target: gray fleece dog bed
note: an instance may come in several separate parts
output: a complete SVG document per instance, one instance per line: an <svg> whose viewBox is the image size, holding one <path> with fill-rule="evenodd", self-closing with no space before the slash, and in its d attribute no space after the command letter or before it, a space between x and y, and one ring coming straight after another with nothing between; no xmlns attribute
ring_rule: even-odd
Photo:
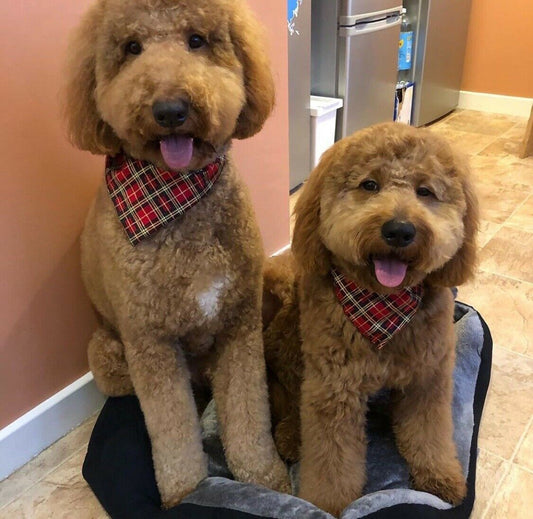
<svg viewBox="0 0 533 519"><path fill-rule="evenodd" d="M209 476L179 505L169 510L162 511L152 464L150 445L141 410L135 397L109 398L96 423L89 445L83 469L84 476L103 506L113 519L185 518L190 519L255 519L259 518L280 519L332 519L331 515L302 499L254 485L234 481L227 467L219 437L215 409L210 403L202 416L204 449L209 454ZM474 504L478 430L490 376L492 342L489 330L480 315L472 308L461 303L455 303L455 325L458 338L454 385L453 414L458 455L467 478L468 492L463 503L455 507L428 493L417 491L410 488L408 467L396 449L387 409L388 394L383 392L375 396L369 406L368 421L367 484L363 496L352 503L341 514L341 519L444 518L468 518ZM294 488L298 487L298 464L290 468Z"/></svg>

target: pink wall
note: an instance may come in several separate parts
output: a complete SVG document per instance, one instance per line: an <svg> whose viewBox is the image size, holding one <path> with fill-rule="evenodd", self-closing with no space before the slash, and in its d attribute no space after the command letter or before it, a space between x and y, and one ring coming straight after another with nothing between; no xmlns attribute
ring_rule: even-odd
<svg viewBox="0 0 533 519"><path fill-rule="evenodd" d="M267 30L268 45L276 83L276 106L272 115L265 125L261 133L248 140L234 142L234 148L240 171L250 187L257 215L262 231L266 252L272 253L289 244L289 153L288 102L288 47L286 13L286 0L248 0Z"/></svg>
<svg viewBox="0 0 533 519"><path fill-rule="evenodd" d="M522 97L533 97L533 2L529 0L511 0L504 2L497 0L473 0L468 35L462 83L462 90Z"/></svg>
<svg viewBox="0 0 533 519"><path fill-rule="evenodd" d="M11 3L3 11L0 21L0 67L2 71L0 98L4 100L1 112L0 154L2 158L1 211L3 250L0 260L1 283L0 310L0 429L87 372L86 345L94 326L94 317L80 281L78 239L86 212L103 172L103 159L72 148L65 140L62 125L58 117L58 93L67 35L90 0L47 2L29 0ZM267 25L278 86L278 103L276 111L262 133L250 140L236 143L235 154L242 173L249 185L255 202L267 252L272 252L288 242L288 176L287 55L285 4L283 0L268 3L252 0L252 4Z"/></svg>

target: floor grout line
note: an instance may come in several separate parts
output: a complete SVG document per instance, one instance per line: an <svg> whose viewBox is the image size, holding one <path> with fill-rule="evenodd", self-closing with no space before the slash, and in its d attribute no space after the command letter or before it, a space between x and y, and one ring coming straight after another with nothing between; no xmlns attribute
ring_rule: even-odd
<svg viewBox="0 0 533 519"><path fill-rule="evenodd" d="M509 221L516 213L518 211L523 207L532 195L530 192L522 202L518 204L505 221L502 225L503 226L505 226L505 223Z"/></svg>
<svg viewBox="0 0 533 519"><path fill-rule="evenodd" d="M481 519L485 519L505 481L511 472L514 464L521 469L525 470L533 475L533 471L521 465L515 463L514 461L533 422L533 415L529 421L515 447L510 459L505 461L506 467L503 473L495 487L489 499L481 516Z"/></svg>
<svg viewBox="0 0 533 519"><path fill-rule="evenodd" d="M495 498L503 484L504 481L510 473L512 466L512 464L508 459L505 463L506 467L502 475L499 480L495 486L493 491L488 501L487 502L483 512L480 519L485 519L495 499Z"/></svg>
<svg viewBox="0 0 533 519"><path fill-rule="evenodd" d="M515 460L520 449L530 429L533 422L533 416L531 416L529 421L526 426L525 429L522 434L516 445L510 460L512 462L510 463L515 463ZM533 472L533 471L530 470L530 472Z"/></svg>
<svg viewBox="0 0 533 519"><path fill-rule="evenodd" d="M514 465L515 465L521 469L533 474L533 470L523 466L515 462L518 453L533 423L533 416L531 416L514 448L510 458L506 459L499 455L492 452L485 448L485 451L503 461L505 466L505 470L494 487L494 489L481 515L481 519L485 519L505 481L511 472ZM513 352L519 354L517 352Z"/></svg>

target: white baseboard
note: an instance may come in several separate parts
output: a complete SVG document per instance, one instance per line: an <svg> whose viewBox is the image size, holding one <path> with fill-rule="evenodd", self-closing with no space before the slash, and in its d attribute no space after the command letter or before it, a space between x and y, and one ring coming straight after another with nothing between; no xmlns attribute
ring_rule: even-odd
<svg viewBox="0 0 533 519"><path fill-rule="evenodd" d="M272 256L276 256L280 255L290 249L291 245L290 243L285 246L272 254Z"/></svg>
<svg viewBox="0 0 533 519"><path fill-rule="evenodd" d="M105 398L97 389L91 373L88 373L37 406L11 424L0 430L0 482L49 446L61 438L97 411L103 405Z"/></svg>
<svg viewBox="0 0 533 519"><path fill-rule="evenodd" d="M483 93L465 91L461 91L459 98L458 108L503 114L528 118L533 104L533 98L517 97Z"/></svg>

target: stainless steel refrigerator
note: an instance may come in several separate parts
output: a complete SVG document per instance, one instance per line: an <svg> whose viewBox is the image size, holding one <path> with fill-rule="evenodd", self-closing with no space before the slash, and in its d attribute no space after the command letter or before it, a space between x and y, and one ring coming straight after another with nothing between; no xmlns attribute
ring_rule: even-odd
<svg viewBox="0 0 533 519"><path fill-rule="evenodd" d="M317 95L342 98L344 102L343 108L338 112L336 138L341 138L357 130L375 123L393 120L395 90L397 79L398 47L402 8L401 0L312 0L311 56L311 93Z"/></svg>
<svg viewBox="0 0 533 519"><path fill-rule="evenodd" d="M471 6L471 0L404 0L404 5L415 32L415 46L414 67L412 78L415 84L412 123L416 126L424 125L441 117L456 108L459 99Z"/></svg>
<svg viewBox="0 0 533 519"><path fill-rule="evenodd" d="M298 187L308 176L311 170L310 147L310 74L311 58L310 54L311 38L311 0L294 0L287 3L288 9L288 62L289 68L288 72L289 102L289 150L290 172L290 190Z"/></svg>

